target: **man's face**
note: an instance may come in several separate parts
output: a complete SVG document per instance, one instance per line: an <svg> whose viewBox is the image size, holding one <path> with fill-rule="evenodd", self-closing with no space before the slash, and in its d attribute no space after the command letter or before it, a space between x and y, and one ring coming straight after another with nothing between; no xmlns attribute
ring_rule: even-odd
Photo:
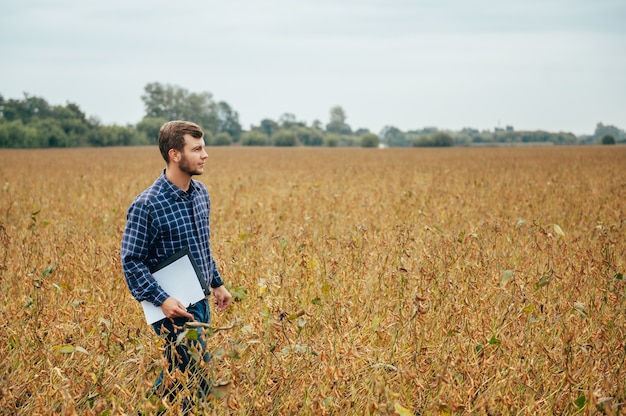
<svg viewBox="0 0 626 416"><path fill-rule="evenodd" d="M188 134L184 135L185 142L179 165L179 169L191 176L196 175L201 175L204 170L206 160L208 156L205 150L205 143L203 138L195 138Z"/></svg>

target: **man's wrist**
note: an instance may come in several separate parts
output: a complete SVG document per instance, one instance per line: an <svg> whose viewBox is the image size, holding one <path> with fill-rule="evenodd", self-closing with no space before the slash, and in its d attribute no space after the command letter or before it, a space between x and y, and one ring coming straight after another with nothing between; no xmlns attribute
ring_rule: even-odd
<svg viewBox="0 0 626 416"><path fill-rule="evenodd" d="M154 301L152 302L155 306L159 307L166 301L169 296L167 293L163 292L159 292L154 299Z"/></svg>

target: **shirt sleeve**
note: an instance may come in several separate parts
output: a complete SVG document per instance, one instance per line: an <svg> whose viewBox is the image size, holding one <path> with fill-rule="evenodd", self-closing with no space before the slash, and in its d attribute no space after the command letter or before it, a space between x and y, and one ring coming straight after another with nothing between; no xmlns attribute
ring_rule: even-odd
<svg viewBox="0 0 626 416"><path fill-rule="evenodd" d="M211 256L210 261L211 273L212 277L211 282L210 284L212 288L216 288L221 286L224 284L221 276L217 268L216 262L215 261L212 255Z"/></svg>
<svg viewBox="0 0 626 416"><path fill-rule="evenodd" d="M152 303L156 306L160 306L169 296L160 286L150 272L146 264L149 253L150 241L150 210L145 204L135 201L130 207L127 213L127 220L121 243L121 259L122 267L126 281L131 293L136 300L141 302L145 300Z"/></svg>

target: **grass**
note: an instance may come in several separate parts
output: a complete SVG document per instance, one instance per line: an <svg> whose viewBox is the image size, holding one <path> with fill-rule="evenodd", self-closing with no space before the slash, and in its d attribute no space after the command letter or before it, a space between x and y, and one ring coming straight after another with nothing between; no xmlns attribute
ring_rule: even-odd
<svg viewBox="0 0 626 416"><path fill-rule="evenodd" d="M623 277L626 270L626 147L589 147L445 149L208 148L211 163L199 179L208 185L212 201L211 229L213 250L226 284L237 299L227 312L212 314L213 326L239 325L211 337L216 379L232 381L227 396L211 398L198 412L206 414L356 414L399 415L422 414L626 414L626 284ZM145 395L163 365L159 340L146 325L139 304L128 294L117 255L127 207L135 195L152 183L164 165L156 147L53 150L0 150L0 313L4 324L0 330L0 414L71 414L106 415L153 413L164 404L147 401Z"/></svg>

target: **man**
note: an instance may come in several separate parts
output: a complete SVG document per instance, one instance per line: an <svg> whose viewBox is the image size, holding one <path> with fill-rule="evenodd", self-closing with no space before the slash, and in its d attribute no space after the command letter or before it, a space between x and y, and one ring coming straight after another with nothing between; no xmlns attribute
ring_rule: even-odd
<svg viewBox="0 0 626 416"><path fill-rule="evenodd" d="M224 311L230 304L231 295L224 286L211 252L209 219L210 215L210 201L206 186L191 177L203 173L207 157L203 132L197 124L185 121L170 121L161 127L158 138L160 152L166 163L166 168L151 186L135 198L127 212L127 221L121 244L121 261L126 281L131 293L137 301L148 301L161 309L166 318L153 324L154 331L166 340L165 355L169 363L169 372L179 369L184 374L199 381L200 394L207 394L211 383L200 375L202 365L197 358L201 357L205 363L210 359L201 333L197 341L176 342L186 322L193 320L208 324L210 320L210 311L207 298L187 307L164 291L149 271L157 265L180 250L187 248L200 269L204 287L210 288L218 311ZM155 392L175 394L176 386L163 386L163 372L155 384Z"/></svg>

